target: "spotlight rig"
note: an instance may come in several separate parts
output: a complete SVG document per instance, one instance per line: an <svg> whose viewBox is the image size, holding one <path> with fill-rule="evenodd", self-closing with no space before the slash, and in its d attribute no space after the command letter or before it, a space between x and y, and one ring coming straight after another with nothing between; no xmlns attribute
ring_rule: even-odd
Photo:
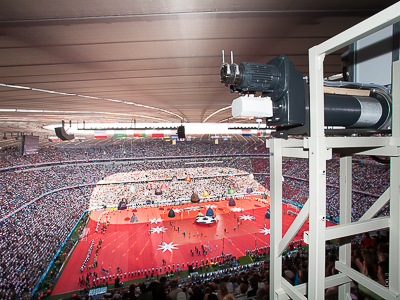
<svg viewBox="0 0 400 300"><path fill-rule="evenodd" d="M231 51L231 64L225 63L223 50L223 62L220 69L220 82L230 89L231 93L238 92L240 97L232 101L232 117L255 117L260 124L265 117L267 126L276 126L276 136L285 138L289 135L309 135L309 91L308 84L301 72L297 70L287 56L281 55L273 59L266 64L247 62L243 62L238 65L233 62L233 55ZM339 82L325 81L324 85L330 89L330 93L324 93L324 98L325 134L330 135L370 135L379 133L386 134L391 133L391 96L389 91L386 87L378 85L349 82ZM255 93L262 93L256 98Z"/></svg>

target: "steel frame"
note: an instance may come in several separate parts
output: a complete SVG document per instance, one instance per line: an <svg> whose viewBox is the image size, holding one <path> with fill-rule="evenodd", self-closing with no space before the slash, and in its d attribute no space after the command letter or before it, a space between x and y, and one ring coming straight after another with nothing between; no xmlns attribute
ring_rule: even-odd
<svg viewBox="0 0 400 300"><path fill-rule="evenodd" d="M400 21L400 1L366 20L309 50L310 104L310 134L309 138L284 140L278 138L267 141L266 146L270 148L271 196L271 212L270 299L324 299L325 289L334 286L339 286L339 300L350 299L350 281L354 279L385 299L400 299L400 259L398 253L400 246L400 134L400 61L393 62L392 97L392 137L324 137L323 64L325 56L381 29ZM356 154L390 156L390 187L368 210L358 222L351 222L352 184L351 157ZM351 252L349 236L383 228L389 228L389 258L390 264L388 289L382 286L351 268L350 264ZM309 199L283 238L282 236L282 157L300 157L309 159ZM309 219L309 232L305 232L304 239L309 245L309 255L308 284L293 286L282 277L282 253L307 218ZM340 225L326 229L326 161L332 157L332 151L340 154ZM339 259L336 263L336 268L341 273L325 278L325 248L326 240L340 237ZM373 218L390 199L390 217Z"/></svg>

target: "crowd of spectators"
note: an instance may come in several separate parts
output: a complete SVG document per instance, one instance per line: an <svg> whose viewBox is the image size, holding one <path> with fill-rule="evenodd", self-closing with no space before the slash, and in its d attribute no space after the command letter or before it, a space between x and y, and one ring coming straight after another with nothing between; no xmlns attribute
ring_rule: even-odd
<svg viewBox="0 0 400 300"><path fill-rule="evenodd" d="M94 147L63 147L41 148L38 154L34 154L27 156L21 156L18 148L12 148L3 150L1 154L0 167L1 168L23 165L64 161L107 159L153 157L191 156L212 155L264 154L269 153L261 140L253 142L244 143L240 142L222 141L217 145L212 141L201 141L179 142L175 145L160 139L141 139L125 141L121 140L121 144L111 144Z"/></svg>
<svg viewBox="0 0 400 300"><path fill-rule="evenodd" d="M7 216L0 224L0 250L2 254L0 261L0 298L6 299L32 291L59 248L89 204L96 183L126 179L123 174L134 174L133 179L146 178L145 174L156 174L166 177L171 176L172 171L164 172L173 168L180 179L185 172L195 177L216 173L225 174L231 169L237 173L263 173L254 178L269 189L269 158L252 158L237 156L239 154L268 154L264 146L257 143L251 144L229 143L218 145L201 142L180 143L174 146L163 141L144 140L140 142L124 143L95 148L52 148L40 149L39 154L21 157L15 149L6 150L0 163L1 167L40 163L62 162L58 165L23 169L16 171L2 172L0 178L0 218ZM353 192L353 220L357 220L389 186L389 167L363 157L359 157L353 160L353 188L357 190ZM283 169L284 179L284 198L303 204L308 197L308 164L306 160L298 159L284 159ZM327 164L327 213L338 218L339 193L338 186L338 157L334 157ZM147 160L123 162L115 161L99 163L85 163L91 159L138 157L157 157L216 155L236 155L235 158L224 159L212 157L208 159L200 158L188 160ZM220 180L210 179L199 181L196 192L201 196L204 190L208 190L212 193L226 193L227 186L232 185L235 179L248 180L248 176L244 175ZM115 188L129 199L130 184L114 184L105 186ZM173 184L174 189L184 189L186 183L178 182ZM94 186L79 187L62 190L76 185L89 184ZM227 183L223 190L213 190L210 186L220 187ZM19 211L16 210L34 199L38 199ZM388 205L379 214L388 215ZM143 186L136 185L135 190L144 191ZM74 160L85 160L81 163L66 163ZM187 189L185 196L190 196L193 190ZM177 196L165 193L165 198ZM246 188L248 183L244 183L239 188ZM197 167L199 174L192 172ZM45 194L57 190L57 193Z"/></svg>
<svg viewBox="0 0 400 300"><path fill-rule="evenodd" d="M121 199L130 204L144 204L148 201L172 201L176 199L190 199L193 192L201 197L205 191L211 196L216 197L227 197L229 189L234 189L234 193L241 193L245 194L247 189L250 188L254 191L264 191L262 185L255 181L253 177L248 174L232 168L218 167L205 167L201 168L184 168L143 171L130 172L126 173L118 173L104 179L100 183L113 182L110 184L102 184L96 186L90 200L90 206L93 207L117 205ZM190 183L184 180L188 175L191 179ZM162 192L162 195L154 196L158 192ZM133 182L134 183L120 184L122 182ZM226 177L228 173L232 174L232 177ZM144 181L140 183L136 183L133 181ZM170 180L175 177L177 180ZM165 187L163 190L159 187Z"/></svg>
<svg viewBox="0 0 400 300"><path fill-rule="evenodd" d="M213 155L217 154L226 155L247 154L248 146L241 149L236 144L216 145L200 143L180 144L173 147L168 143L155 140L151 142L132 143L135 147L130 151L123 147L111 146L107 147L75 149L68 148L52 149L40 149L39 155L19 156L17 150L5 150L7 162L1 161L2 164L9 162L14 166L23 163L27 164L40 163L58 162L58 165L29 168L14 171L2 172L0 178L0 218L16 210L28 202L50 191L81 184L96 184L101 180L115 174L136 171L150 172L150 170L156 170L192 167L207 167L214 166L229 167L247 172L251 172L252 167L251 160L245 157L240 157L221 159L212 159L212 164L207 159L175 160L149 161L132 161L123 163L116 161L97 163L87 163L83 162L71 164L71 160L78 160L85 156L89 159L108 159L123 157L148 157L154 154L155 149L160 149L160 156L187 156L186 150L191 149L193 155ZM42 160L38 159L42 153ZM193 149L188 145L194 145ZM54 154L52 150L59 155Z"/></svg>
<svg viewBox="0 0 400 300"><path fill-rule="evenodd" d="M383 164L364 156L356 156L352 162L352 188L353 192L352 201L352 221L357 221L389 186L390 180L390 174L389 165ZM283 161L283 198L297 203L303 205L307 200L309 196L309 180L308 182L309 171L308 160L302 159L284 158ZM334 155L332 159L327 161L326 170L326 178L327 184L326 189L327 205L326 209L328 215L334 218L339 218L339 156ZM388 215L390 206L386 205L377 215L383 216ZM269 191L270 187L269 177L265 179L265 186Z"/></svg>
<svg viewBox="0 0 400 300"><path fill-rule="evenodd" d="M51 194L40 199L29 206L10 217L5 219L0 226L0 299L12 299L16 295L20 297L24 294L31 293L41 278L62 244L68 236L82 215L88 205L88 200L92 192L91 188L75 189L65 190L55 194Z"/></svg>
<svg viewBox="0 0 400 300"><path fill-rule="evenodd" d="M131 172L181 168L190 167L207 167L211 165L204 159L194 159L189 162L180 160L146 161L122 163L118 162L68 164L10 172L3 172L0 178L0 218L19 208L26 203L47 192L55 190L60 188L82 184L95 184L105 178L110 178L114 174L123 174ZM13 162L13 166L23 162L28 163L66 162L82 158L95 159L130 157L144 157L146 153L150 156L155 148L160 149L160 156L167 155L171 156L191 154L196 155L225 154L223 155L234 154L258 153L267 154L264 146L256 144L251 144L240 149L237 143L228 143L221 145L215 145L207 143L183 143L173 146L163 141L151 141L133 142L129 145L124 144L105 147L91 148L72 148L40 149L39 155L23 156L18 156L16 150L7 150L7 162ZM353 164L353 188L358 191L376 195L366 195L357 206L368 207L388 186L389 172L388 167L364 157L357 157ZM284 186L283 193L283 198L303 204L308 197L308 160L288 158L283 161ZM215 161L214 165L234 168L247 172L266 174L266 176L260 175L255 178L269 189L269 158L253 158L237 157L233 159L222 159ZM339 158L336 156L327 162L327 187L332 186L338 188L339 183L338 172ZM338 193L334 192L333 194L327 193L327 197L331 200L327 209L333 217L337 213ZM38 158L43 153L42 160ZM13 182L12 186L8 182Z"/></svg>

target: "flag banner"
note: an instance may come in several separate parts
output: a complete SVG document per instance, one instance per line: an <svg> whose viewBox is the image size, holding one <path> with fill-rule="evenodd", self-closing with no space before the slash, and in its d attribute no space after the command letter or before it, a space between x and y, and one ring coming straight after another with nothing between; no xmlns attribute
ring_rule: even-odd
<svg viewBox="0 0 400 300"><path fill-rule="evenodd" d="M174 139L176 138L172 139L172 145L176 145L176 139Z"/></svg>
<svg viewBox="0 0 400 300"><path fill-rule="evenodd" d="M163 138L164 137L164 133L152 133L152 137Z"/></svg>
<svg viewBox="0 0 400 300"><path fill-rule="evenodd" d="M263 137L267 136L267 134L265 130L257 130L257 136L260 137L260 136Z"/></svg>
<svg viewBox="0 0 400 300"><path fill-rule="evenodd" d="M145 131L143 130L134 130L134 137L145 137Z"/></svg>
<svg viewBox="0 0 400 300"><path fill-rule="evenodd" d="M218 138L215 139L215 144L218 144Z"/></svg>
<svg viewBox="0 0 400 300"><path fill-rule="evenodd" d="M121 131L114 132L114 138L126 138L127 136L127 134L125 130L121 130Z"/></svg>
<svg viewBox="0 0 400 300"><path fill-rule="evenodd" d="M251 129L242 129L242 136L251 136Z"/></svg>
<svg viewBox="0 0 400 300"><path fill-rule="evenodd" d="M154 130L150 130L151 136L157 138L163 138L165 137L164 130L156 130L152 129Z"/></svg>
<svg viewBox="0 0 400 300"><path fill-rule="evenodd" d="M105 130L96 130L94 133L94 138L97 139L107 139L107 131Z"/></svg>

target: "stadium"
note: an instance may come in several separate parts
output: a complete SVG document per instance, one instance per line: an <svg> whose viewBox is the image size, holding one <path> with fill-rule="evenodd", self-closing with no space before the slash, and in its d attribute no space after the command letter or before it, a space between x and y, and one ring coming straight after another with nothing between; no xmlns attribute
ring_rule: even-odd
<svg viewBox="0 0 400 300"><path fill-rule="evenodd" d="M230 257L254 257L268 253L270 245L269 235L262 232L270 227L270 220L264 217L269 207L269 153L261 141L242 143L225 142L218 145L201 141L180 142L176 146L158 138L133 142L124 141L119 145L105 145L90 149L85 160L70 161L69 157L84 157L86 149L40 149L39 154L19 158L15 149L9 151L1 166L3 191L1 207L2 216L2 240L8 242L2 244L3 264L10 258L14 258L7 268L11 278L22 278L17 281L10 280L3 286L13 286L14 290L6 290L22 296L37 287L36 294L42 295L49 290L57 295L84 290L78 280L90 273L96 273L98 277L91 277L87 287L101 286L106 283L113 287L117 276L123 281L157 278L178 268L182 269L174 278L190 276L189 269L204 276L207 259L214 266ZM358 219L385 190L389 181L388 166L362 156L354 158L354 222ZM285 207L286 231L308 196L308 162L300 159L285 159L283 169L284 198L291 207ZM327 210L332 225L337 222L339 181L336 171L338 167L338 156L328 162L328 187L330 198ZM206 213L207 206L212 207L218 219L218 225L211 227L193 224L198 212ZM302 233L298 233L287 250L302 248ZM192 256L190 252L202 247L210 247L208 254ZM174 250L157 249L161 244L161 234L165 244L177 245ZM156 186L167 185L163 195L156 195ZM97 261L97 267L93 266L96 249L102 239ZM118 210L119 201L124 201L127 205L124 210ZM199 195L197 204L191 201L192 193ZM169 209L175 209L175 217L168 217ZM388 214L388 207L379 212L382 216ZM229 206L229 198L235 199L235 206ZM132 214L137 215L137 222L131 223ZM152 156L152 149L157 149L157 157ZM362 241L360 236L353 239L355 243ZM331 245L330 249L333 253L338 245ZM78 230L74 239L71 235L74 229ZM145 161L142 153L148 153L149 157ZM95 247L88 252L93 239ZM177 179L174 188L172 180L175 175ZM177 159L180 153L190 154ZM188 174L192 178L190 182L185 181ZM8 186L6 182L14 182L14 187ZM145 189L150 182L154 187ZM309 230L306 223L302 231ZM118 276L117 267L123 269ZM214 276L223 277L226 273L222 273ZM43 162L42 157L52 157ZM25 271L21 272L21 260ZM87 254L89 259L83 266ZM153 271L143 273L143 269ZM14 168L14 172L6 171Z"/></svg>
<svg viewBox="0 0 400 300"><path fill-rule="evenodd" d="M151 1L101 0L94 2L72 0L24 2L17 0L2 4L0 15L0 222L0 299L14 300L73 299L222 300L249 299L265 300L308 299L400 299L400 189L400 2L390 1L351 3L340 1L317 3L290 1Z"/></svg>

